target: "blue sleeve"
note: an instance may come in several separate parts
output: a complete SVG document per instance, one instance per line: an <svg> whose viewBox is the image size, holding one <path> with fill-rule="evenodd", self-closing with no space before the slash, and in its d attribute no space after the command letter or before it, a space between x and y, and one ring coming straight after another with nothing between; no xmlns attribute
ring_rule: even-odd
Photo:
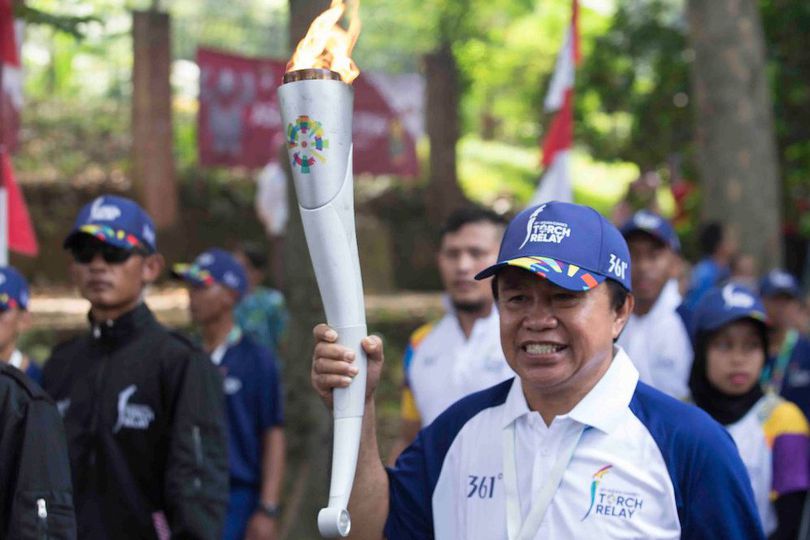
<svg viewBox="0 0 810 540"><path fill-rule="evenodd" d="M389 512L384 531L385 536L388 540L433 538L432 499L432 489L426 461L423 432L420 432L415 441L398 458L394 469L387 469L389 484Z"/></svg>
<svg viewBox="0 0 810 540"><path fill-rule="evenodd" d="M43 373L41 368L31 360L29 360L29 364L25 372L28 377L41 386L42 384Z"/></svg>
<svg viewBox="0 0 810 540"><path fill-rule="evenodd" d="M514 380L510 379L495 386L470 395L457 402L445 411L429 426L421 430L416 439L398 458L395 468L387 470L389 482L389 513L384 531L387 540L412 539L432 539L434 535L432 508L433 492L438 481L447 452L461 429L469 420L486 408L500 405L505 401Z"/></svg>
<svg viewBox="0 0 810 540"><path fill-rule="evenodd" d="M414 347L409 343L406 348L403 357L403 367L404 377L403 381L405 386L409 388L411 387L410 376L410 370L413 358L414 352Z"/></svg>
<svg viewBox="0 0 810 540"><path fill-rule="evenodd" d="M260 388L264 389L260 393L260 429L265 430L274 427L283 425L284 421L283 408L283 392L276 360L269 350L263 348L260 350L259 363L259 371L261 379L261 383Z"/></svg>
<svg viewBox="0 0 810 540"><path fill-rule="evenodd" d="M727 431L697 407L681 403L641 383L629 407L645 425L655 440L665 460L675 491L675 498L682 531L682 540L713 540L723 538L739 540L765 540L748 475L733 441Z"/></svg>

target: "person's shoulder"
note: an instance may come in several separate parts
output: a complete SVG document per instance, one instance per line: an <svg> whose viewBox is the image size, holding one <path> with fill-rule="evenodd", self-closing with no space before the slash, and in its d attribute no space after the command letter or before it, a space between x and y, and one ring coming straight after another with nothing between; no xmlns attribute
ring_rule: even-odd
<svg viewBox="0 0 810 540"><path fill-rule="evenodd" d="M253 337L247 333L243 333L238 343L234 348L238 355L251 358L263 364L275 364L276 358L273 351L260 343Z"/></svg>
<svg viewBox="0 0 810 540"><path fill-rule="evenodd" d="M765 418L763 418L763 427L767 437L771 440L781 435L793 434L802 435L810 435L810 427L807 419L799 407L794 403L777 396L770 396L771 401L765 412Z"/></svg>
<svg viewBox="0 0 810 540"><path fill-rule="evenodd" d="M409 340L409 345L415 349L419 347L419 346L425 339L434 329L438 321L434 320L425 323L420 326L415 330L411 334Z"/></svg>
<svg viewBox="0 0 810 540"><path fill-rule="evenodd" d="M18 369L4 363L0 363L0 392L17 403L22 402L29 402L37 400L41 400L51 402L50 398L40 386L29 377Z"/></svg>
<svg viewBox="0 0 810 540"><path fill-rule="evenodd" d="M72 363L81 359L87 356L86 350L88 343L88 335L82 334L61 342L53 347L47 360L44 364L42 369L43 373L51 374L55 372L60 372L64 370L70 371Z"/></svg>
<svg viewBox="0 0 810 540"><path fill-rule="evenodd" d="M794 356L800 356L806 363L810 364L810 336L804 334L800 334L797 339L796 344L794 348Z"/></svg>
<svg viewBox="0 0 810 540"><path fill-rule="evenodd" d="M719 445L725 447L731 440L726 430L707 413L695 405L678 400L655 389L643 382L639 382L630 404L630 409L657 442L662 451L673 452L710 452Z"/></svg>
<svg viewBox="0 0 810 540"><path fill-rule="evenodd" d="M485 410L500 406L505 403L515 378L511 378L488 388L468 395L456 402L439 415L424 431L424 435L446 441L452 441L465 424Z"/></svg>
<svg viewBox="0 0 810 540"><path fill-rule="evenodd" d="M83 349L87 346L88 336L84 333L60 342L53 347L50 355L50 359L59 358L70 359L74 353Z"/></svg>

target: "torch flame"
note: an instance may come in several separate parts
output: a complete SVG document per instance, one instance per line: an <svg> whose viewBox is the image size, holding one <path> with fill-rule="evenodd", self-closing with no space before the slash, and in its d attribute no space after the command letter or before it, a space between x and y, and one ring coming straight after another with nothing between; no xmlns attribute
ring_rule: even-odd
<svg viewBox="0 0 810 540"><path fill-rule="evenodd" d="M339 23L347 7L343 0L332 0L330 7L316 18L312 23L306 35L299 43L286 69L287 72L303 69L320 68L329 69L338 73L345 84L350 84L359 74L359 69L353 61L350 56L358 37L361 26L359 15L359 0L352 0L348 11L349 21L348 29L342 28Z"/></svg>

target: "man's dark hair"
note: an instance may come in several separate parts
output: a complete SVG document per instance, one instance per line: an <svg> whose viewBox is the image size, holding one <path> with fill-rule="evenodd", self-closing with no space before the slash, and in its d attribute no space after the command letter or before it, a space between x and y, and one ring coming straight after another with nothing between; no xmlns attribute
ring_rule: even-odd
<svg viewBox="0 0 810 540"><path fill-rule="evenodd" d="M445 234L454 233L461 229L465 225L473 223L487 222L499 227L506 227L506 221L502 216L489 209L475 205L467 205L454 210L446 220L440 232L440 238L444 238Z"/></svg>
<svg viewBox="0 0 810 540"><path fill-rule="evenodd" d="M724 238L724 228L722 224L718 222L710 222L703 226L699 234L699 245L702 256L710 256L716 253Z"/></svg>
<svg viewBox="0 0 810 540"><path fill-rule="evenodd" d="M236 246L235 251L243 253L251 266L259 270L263 270L267 267L268 261L268 257L266 251L260 244L253 242L242 242Z"/></svg>
<svg viewBox="0 0 810 540"><path fill-rule="evenodd" d="M620 310L624 305L627 299L629 292L619 283L611 279L606 279L607 286L609 290L611 308L614 312Z"/></svg>

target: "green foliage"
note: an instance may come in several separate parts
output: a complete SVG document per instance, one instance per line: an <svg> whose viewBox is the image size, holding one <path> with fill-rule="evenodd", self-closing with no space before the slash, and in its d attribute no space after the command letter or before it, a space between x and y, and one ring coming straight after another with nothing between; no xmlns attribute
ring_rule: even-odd
<svg viewBox="0 0 810 540"><path fill-rule="evenodd" d="M768 61L775 115L775 125L780 154L780 164L785 183L785 216L792 229L799 231L806 237L810 237L810 110L807 106L810 95L808 76L810 72L810 49L807 45L810 31L810 4L800 0L759 0L768 47Z"/></svg>
<svg viewBox="0 0 810 540"><path fill-rule="evenodd" d="M61 15L48 12L35 8L25 4L19 4L15 6L15 16L29 24L44 25L77 38L83 37L84 33L83 27L87 24L100 22L100 18L93 16L89 16Z"/></svg>
<svg viewBox="0 0 810 540"><path fill-rule="evenodd" d="M595 158L602 160L624 160L636 163L643 169L659 168L674 154L690 154L693 135L693 119L689 99L689 52L686 47L686 33L682 0L637 0L620 3L607 31L596 37L591 52L587 54L577 76L576 139L586 144Z"/></svg>

